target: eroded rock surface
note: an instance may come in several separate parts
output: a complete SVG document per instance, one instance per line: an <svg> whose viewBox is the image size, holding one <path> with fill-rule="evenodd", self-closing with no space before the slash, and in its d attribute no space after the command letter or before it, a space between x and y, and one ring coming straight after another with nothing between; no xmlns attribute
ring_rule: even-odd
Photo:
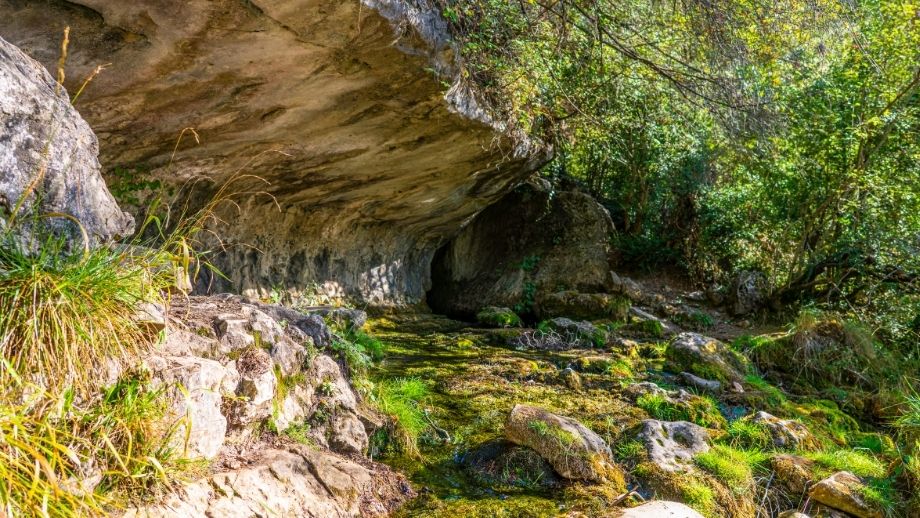
<svg viewBox="0 0 920 518"><path fill-rule="evenodd" d="M702 515L687 505L678 502L662 501L652 501L624 511L619 516L619 518L702 518Z"/></svg>
<svg viewBox="0 0 920 518"><path fill-rule="evenodd" d="M246 518L261 516L285 516L348 517L384 516L415 495L405 478L383 466L374 464L369 467L353 460L302 446L293 446L286 449L271 449L253 453L250 466L236 470L217 473L204 480L188 484L160 504L127 512L124 518L170 518L180 516L184 518L203 518L207 517Z"/></svg>
<svg viewBox="0 0 920 518"><path fill-rule="evenodd" d="M652 420L645 420L639 438L643 441L651 461L664 471L673 472L693 470L693 455L709 451L709 436L705 429L693 423L683 421L671 422Z"/></svg>
<svg viewBox="0 0 920 518"><path fill-rule="evenodd" d="M429 263L436 249L470 218L528 176L547 157L541 147L509 133L502 121L492 120L463 81L459 81L440 8L431 0L260 0L241 2L230 0L176 2L103 0L53 1L43 2L0 1L0 35L52 70L56 68L64 25L71 27L66 86L74 92L97 65L110 64L83 92L76 107L98 134L103 165L128 172L124 188L134 181L157 180L191 196L193 207L205 203L223 183L240 171L260 177L239 178L229 190L240 194L237 205L223 205L218 212L228 224L217 229L227 249L213 259L232 280L232 287L215 278L214 289L266 294L277 285L295 294L315 290L330 296L347 296L380 304L421 301L429 285Z"/></svg>

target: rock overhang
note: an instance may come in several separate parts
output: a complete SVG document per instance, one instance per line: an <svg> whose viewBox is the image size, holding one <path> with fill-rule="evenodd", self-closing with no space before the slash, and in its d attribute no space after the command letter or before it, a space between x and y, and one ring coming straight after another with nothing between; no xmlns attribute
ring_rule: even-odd
<svg viewBox="0 0 920 518"><path fill-rule="evenodd" d="M509 130L477 102L473 88L460 79L444 21L434 3L426 0L371 0L348 2L321 0L196 1L174 2L98 0L31 2L0 1L0 34L54 70L63 26L71 26L67 86L74 92L97 65L108 64L81 96L76 106L100 137L100 159L106 168L140 168L177 188L195 181L201 199L235 174L251 173L262 180L237 183L239 190L263 193L239 196L238 204L221 215L228 224L218 231L225 246L214 261L231 282L211 287L259 294L280 286L296 293L311 289L377 304L401 304L421 301L430 283L430 261L435 249L480 211L530 174L548 155L545 147Z"/></svg>

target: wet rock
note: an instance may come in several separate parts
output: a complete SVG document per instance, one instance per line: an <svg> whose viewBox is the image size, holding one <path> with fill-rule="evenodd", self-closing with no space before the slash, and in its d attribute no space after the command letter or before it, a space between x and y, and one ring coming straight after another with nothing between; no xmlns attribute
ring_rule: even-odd
<svg viewBox="0 0 920 518"><path fill-rule="evenodd" d="M701 391L717 394L722 391L722 384L716 380L706 380L688 372L680 373L682 379L691 387Z"/></svg>
<svg viewBox="0 0 920 518"><path fill-rule="evenodd" d="M133 218L122 211L110 193L100 173L97 138L73 106L68 95L42 65L0 37L0 144L0 229L5 228L11 212L22 199L16 232L26 243L38 229L33 226L38 225L65 238L74 249L84 247L81 227L92 241L88 245L128 236L133 232ZM55 213L71 215L79 221L79 228L66 218L44 218L34 221L29 216L34 213L44 215ZM39 171L43 172L42 182L36 182Z"/></svg>
<svg viewBox="0 0 920 518"><path fill-rule="evenodd" d="M286 450L272 448L252 452L251 464L243 468L216 473L203 480L187 484L160 503L148 507L132 509L125 513L124 518L202 518L218 516L228 518L248 518L266 516L301 516L336 517L385 516L416 495L405 478L380 464L366 462L362 464L325 452L303 447L292 447Z"/></svg>
<svg viewBox="0 0 920 518"><path fill-rule="evenodd" d="M768 430L771 436L773 446L779 449L813 449L818 445L816 440L805 425L797 421L780 419L764 411L759 411L750 417L750 421L755 424L762 426Z"/></svg>
<svg viewBox="0 0 920 518"><path fill-rule="evenodd" d="M840 471L814 484L809 491L809 497L814 501L831 508L839 510L860 518L882 518L884 514L883 510L876 507L862 496L862 492L865 486L859 478L850 472Z"/></svg>
<svg viewBox="0 0 920 518"><path fill-rule="evenodd" d="M567 317L582 320L588 320L609 319L617 321L625 321L629 313L630 305L629 299L621 295L602 293L585 293L569 290L544 295L537 300L537 313L540 318L545 319L555 317Z"/></svg>
<svg viewBox="0 0 920 518"><path fill-rule="evenodd" d="M731 314L737 316L746 315L764 307L769 296L769 282L763 273L751 271L741 271L733 280L728 290L726 301Z"/></svg>
<svg viewBox="0 0 920 518"><path fill-rule="evenodd" d="M489 486L513 486L531 489L535 487L547 488L556 486L561 482L550 464L534 450L501 439L486 442L464 455L461 460L465 468L480 482Z"/></svg>
<svg viewBox="0 0 920 518"><path fill-rule="evenodd" d="M706 379L713 379L724 382L740 381L744 379L744 375L750 368L747 360L727 347L724 343L717 340L697 333L685 332L677 336L669 343L666 355L669 365L676 371L687 371Z"/></svg>
<svg viewBox="0 0 920 518"><path fill-rule="evenodd" d="M216 456L224 442L227 429L227 420L221 411L222 403L221 388L223 381L232 374L217 361L191 356L176 356L172 357L154 357L147 361L156 379L167 385L173 402L172 413L178 420L179 424L173 437L177 447L189 458L202 458L209 459Z"/></svg>
<svg viewBox="0 0 920 518"><path fill-rule="evenodd" d="M618 518L704 518L702 515L690 507L682 503L666 501L651 501L623 511Z"/></svg>
<svg viewBox="0 0 920 518"><path fill-rule="evenodd" d="M505 437L513 443L533 449L551 464L556 472L565 478L592 481L616 481L622 486L623 475L613 462L610 449L600 436L575 420L554 414L542 408L524 405L515 405L505 422Z"/></svg>
<svg viewBox="0 0 920 518"><path fill-rule="evenodd" d="M771 457L770 461L772 470L776 473L776 481L793 495L803 495L811 482L814 462L809 459L800 456L788 454L779 454Z"/></svg>
<svg viewBox="0 0 920 518"><path fill-rule="evenodd" d="M643 441L651 461L664 471L673 472L689 471L693 469L693 455L709 451L709 435L705 429L693 423L683 421L675 422L669 422L653 420L645 420L642 424L643 428L639 435L639 439Z"/></svg>
<svg viewBox="0 0 920 518"><path fill-rule="evenodd" d="M577 371L570 367L568 367L559 372L559 377L563 384L570 389L576 391L580 391L582 387L582 381L581 377Z"/></svg>

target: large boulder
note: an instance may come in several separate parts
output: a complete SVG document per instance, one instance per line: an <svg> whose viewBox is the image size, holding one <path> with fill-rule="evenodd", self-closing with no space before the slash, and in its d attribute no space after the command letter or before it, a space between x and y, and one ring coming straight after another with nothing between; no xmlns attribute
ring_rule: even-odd
<svg viewBox="0 0 920 518"><path fill-rule="evenodd" d="M735 276L729 287L726 301L730 314L738 316L746 315L763 308L766 304L770 293L769 282L766 276L762 272L748 271L742 271Z"/></svg>
<svg viewBox="0 0 920 518"><path fill-rule="evenodd" d="M703 378L723 382L739 382L743 380L750 367L746 358L732 350L726 345L720 341L697 333L685 332L672 339L667 348L666 355L669 366L678 372L686 371Z"/></svg>
<svg viewBox="0 0 920 518"><path fill-rule="evenodd" d="M75 218L94 243L133 233L133 218L121 210L108 190L100 172L97 140L89 126L72 106L67 91L61 88L44 67L0 36L0 156L0 230L14 217L26 227L19 227L24 234L32 233L30 215L60 214ZM80 230L69 218L43 218L43 225L48 225L72 239L82 240Z"/></svg>
<svg viewBox="0 0 920 518"><path fill-rule="evenodd" d="M587 194L571 191L555 192L538 181L523 185L481 213L454 239L437 252L432 265L432 288L427 295L430 307L445 313L468 317L474 315L483 306L502 306L532 313L535 302L545 295L567 290L595 293L604 291L609 281L608 253L610 236L613 226L607 211Z"/></svg>
<svg viewBox="0 0 920 518"><path fill-rule="evenodd" d="M429 284L429 263L438 246L457 232L466 221L517 185L548 157L544 146L531 141L505 121L492 116L459 71L440 3L429 0L281 0L164 2L160 0L77 0L70 2L0 2L0 35L52 70L56 69L63 26L72 27L66 85L73 92L96 66L110 64L84 90L76 107L98 134L102 160L126 198L139 198L143 208L144 186L159 183L163 192L173 190L195 210L210 200L229 179L236 201L215 208L226 224L215 228L224 246L211 259L230 279L214 278L211 288L264 296L280 285L293 296L349 297L378 304L413 303L422 300ZM84 193L105 192L93 184L84 185Z"/></svg>
<svg viewBox="0 0 920 518"><path fill-rule="evenodd" d="M505 423L505 435L508 440L516 444L533 449L550 463L558 474L566 478L593 481L617 481L622 485L623 477L622 472L613 463L611 451L603 439L594 432L575 420L554 414L542 408L518 404L513 408Z"/></svg>

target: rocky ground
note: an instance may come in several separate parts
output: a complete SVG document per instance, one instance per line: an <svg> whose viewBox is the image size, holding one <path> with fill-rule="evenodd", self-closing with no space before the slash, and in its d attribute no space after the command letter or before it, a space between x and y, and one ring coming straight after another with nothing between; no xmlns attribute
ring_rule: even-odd
<svg viewBox="0 0 920 518"><path fill-rule="evenodd" d="M435 427L421 439L421 457L383 456L383 460L407 475L421 495L396 514L406 516L616 516L627 508L648 501L668 500L686 503L694 510L680 509L673 516L801 516L788 513L801 511L810 516L900 516L911 512L893 489L891 440L865 422L856 421L853 402L833 401L818 392L798 393L777 374L769 379L742 351L753 323L735 320L711 308L704 295L687 293L671 301L627 279L623 282L644 292L636 297L651 304L631 309L628 325L555 318L533 329L474 326L428 314L398 315L370 320L368 327L387 344L387 355L372 378L416 377L432 389L424 404ZM683 326L697 328L696 333L665 319L651 320L651 313L663 315L705 315L682 320ZM663 516L657 502L624 516ZM723 341L705 335L706 329L718 330ZM789 333L773 330L772 338L778 342Z"/></svg>

